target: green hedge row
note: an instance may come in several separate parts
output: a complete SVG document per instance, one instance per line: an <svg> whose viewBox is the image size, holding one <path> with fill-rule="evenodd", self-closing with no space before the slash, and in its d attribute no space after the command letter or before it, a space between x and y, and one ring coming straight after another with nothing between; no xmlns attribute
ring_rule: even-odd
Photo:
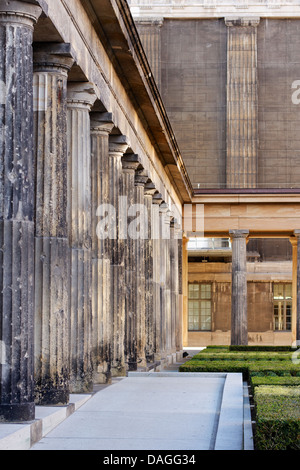
<svg viewBox="0 0 300 470"><path fill-rule="evenodd" d="M260 385L256 388L254 396L256 411L255 445L258 450L300 450L300 387Z"/></svg>
<svg viewBox="0 0 300 470"><path fill-rule="evenodd" d="M242 352L215 352L215 351L207 354L200 353L194 356L191 360L192 362L201 360L212 361L216 360L241 361L286 361L292 359L292 352L248 352L250 353Z"/></svg>
<svg viewBox="0 0 300 470"><path fill-rule="evenodd" d="M253 393L256 387L264 385L285 386L300 386L300 377L298 376L290 376L292 375L284 376L277 376L279 375L273 376L268 375L260 376L256 376L250 375L250 385Z"/></svg>
<svg viewBox="0 0 300 470"><path fill-rule="evenodd" d="M258 450L279 450L296 449L300 451L300 365L292 362L292 353L295 349L287 347L217 346L209 346L179 368L183 372L242 372L244 380L248 381L251 386L255 402L256 417L255 440L255 445Z"/></svg>
<svg viewBox="0 0 300 470"><path fill-rule="evenodd" d="M179 367L180 372L242 372L244 380L249 380L250 375L255 376L275 375L278 376L300 376L300 365L296 364L293 364L291 360L287 361L242 361L236 360L232 361L226 360L198 360L194 359Z"/></svg>

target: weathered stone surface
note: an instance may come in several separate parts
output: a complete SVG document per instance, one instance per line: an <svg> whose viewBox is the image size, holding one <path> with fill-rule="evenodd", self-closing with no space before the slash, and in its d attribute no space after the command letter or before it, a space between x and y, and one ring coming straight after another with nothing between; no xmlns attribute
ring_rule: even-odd
<svg viewBox="0 0 300 470"><path fill-rule="evenodd" d="M113 127L111 115L107 113L99 113L91 112L91 170L92 184L91 188L92 200L92 314L92 349L93 379L95 383L106 383L110 381L111 374L110 370L111 360L111 351L112 331L110 319L110 309L111 269L108 239L102 237L102 233L98 233L97 223L102 220L105 214L103 205L108 204L109 198L109 171L108 169L109 135Z"/></svg>
<svg viewBox="0 0 300 470"><path fill-rule="evenodd" d="M135 198L136 204L138 204L140 208L140 216L141 220L140 229L136 236L135 245L136 273L137 284L136 285L137 318L136 325L137 357L137 367L146 367L147 363L146 352L146 298L145 294L146 290L145 263L146 228L149 228L142 224L145 220L144 189L148 179L148 174L142 169L138 169L135 176Z"/></svg>
<svg viewBox="0 0 300 470"><path fill-rule="evenodd" d="M0 337L2 356L0 371L0 421L21 421L34 419L33 360L33 323L34 301L34 180L33 133L32 57L32 40L33 26L41 12L40 7L23 2L2 2L0 6L0 84L1 88L0 119L2 129L0 143L0 163L1 167L0 190L0 244L1 248L0 303Z"/></svg>
<svg viewBox="0 0 300 470"><path fill-rule="evenodd" d="M70 392L77 393L92 391L92 369L90 343L91 333L91 287L92 273L91 228L91 156L90 123L89 113L97 97L92 83L69 83L67 96L68 116L68 153L69 157L67 196L68 194L68 218L69 240L71 251L71 280L70 303Z"/></svg>
<svg viewBox="0 0 300 470"><path fill-rule="evenodd" d="M137 370L137 332L136 328L137 324L137 282L137 273L136 260L134 255L136 242L127 232L127 239L125 240L124 253L125 275L125 360L128 371L132 371ZM128 208L135 204L135 173L138 167L140 167L140 160L137 154L125 154L122 158L122 165L123 173L122 175L124 191L127 198ZM128 215L127 220L129 226L133 218L132 216Z"/></svg>
<svg viewBox="0 0 300 470"><path fill-rule="evenodd" d="M115 210L115 238L110 238L109 241L112 271L111 298L111 310L112 336L111 350L112 352L112 361L111 366L112 376L125 375L126 371L124 346L125 330L125 277L124 254L124 247L125 241L121 232L119 223L123 214L121 214L120 197L123 193L122 162L122 157L129 146L126 136L110 136L109 145L109 179L110 183L109 196L109 202Z"/></svg>
<svg viewBox="0 0 300 470"><path fill-rule="evenodd" d="M36 403L42 405L60 405L67 404L69 400L69 344L68 340L69 304L70 254L68 241L67 214L67 140L66 136L67 122L67 75L74 61L70 53L66 54L66 48L56 44L51 49L48 44L44 51L42 45L34 51L34 133L36 168L35 252L35 398Z"/></svg>

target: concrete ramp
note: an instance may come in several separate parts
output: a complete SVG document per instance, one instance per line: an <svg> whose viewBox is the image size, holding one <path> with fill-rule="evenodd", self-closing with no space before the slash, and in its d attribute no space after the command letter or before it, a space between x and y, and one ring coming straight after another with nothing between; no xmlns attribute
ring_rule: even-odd
<svg viewBox="0 0 300 470"><path fill-rule="evenodd" d="M144 373L129 373L128 377L119 380L95 394L73 414L31 448L35 450L241 450L245 448L244 423L244 407L242 374L205 373L148 372Z"/></svg>

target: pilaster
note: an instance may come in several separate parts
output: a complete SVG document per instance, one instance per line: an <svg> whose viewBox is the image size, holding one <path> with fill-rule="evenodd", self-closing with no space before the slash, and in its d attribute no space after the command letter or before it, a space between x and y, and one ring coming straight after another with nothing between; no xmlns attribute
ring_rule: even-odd
<svg viewBox="0 0 300 470"><path fill-rule="evenodd" d="M227 48L227 166L226 170L227 178L227 188L255 188L257 183L257 151L258 147L257 100L257 28L260 18L244 18L236 19L226 18L225 23L228 31Z"/></svg>

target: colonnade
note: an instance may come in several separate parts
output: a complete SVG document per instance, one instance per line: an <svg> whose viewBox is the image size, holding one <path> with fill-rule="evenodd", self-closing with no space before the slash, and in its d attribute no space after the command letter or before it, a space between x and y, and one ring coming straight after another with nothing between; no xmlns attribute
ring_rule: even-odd
<svg viewBox="0 0 300 470"><path fill-rule="evenodd" d="M41 7L22 1L0 3L0 106L2 127L0 153L2 172L0 183L1 209L1 243L0 372L0 421L23 421L35 419L35 405L63 405L68 403L70 393L91 392L95 383L108 383L112 376L126 375L127 371L169 360L182 352L180 308L181 290L179 273L182 254L181 232L173 213L144 167L142 156L135 153L127 137L120 133L110 113L96 111L97 91L91 82L68 82L69 72L74 62L71 45L60 43L32 44L34 26L42 12Z"/></svg>

